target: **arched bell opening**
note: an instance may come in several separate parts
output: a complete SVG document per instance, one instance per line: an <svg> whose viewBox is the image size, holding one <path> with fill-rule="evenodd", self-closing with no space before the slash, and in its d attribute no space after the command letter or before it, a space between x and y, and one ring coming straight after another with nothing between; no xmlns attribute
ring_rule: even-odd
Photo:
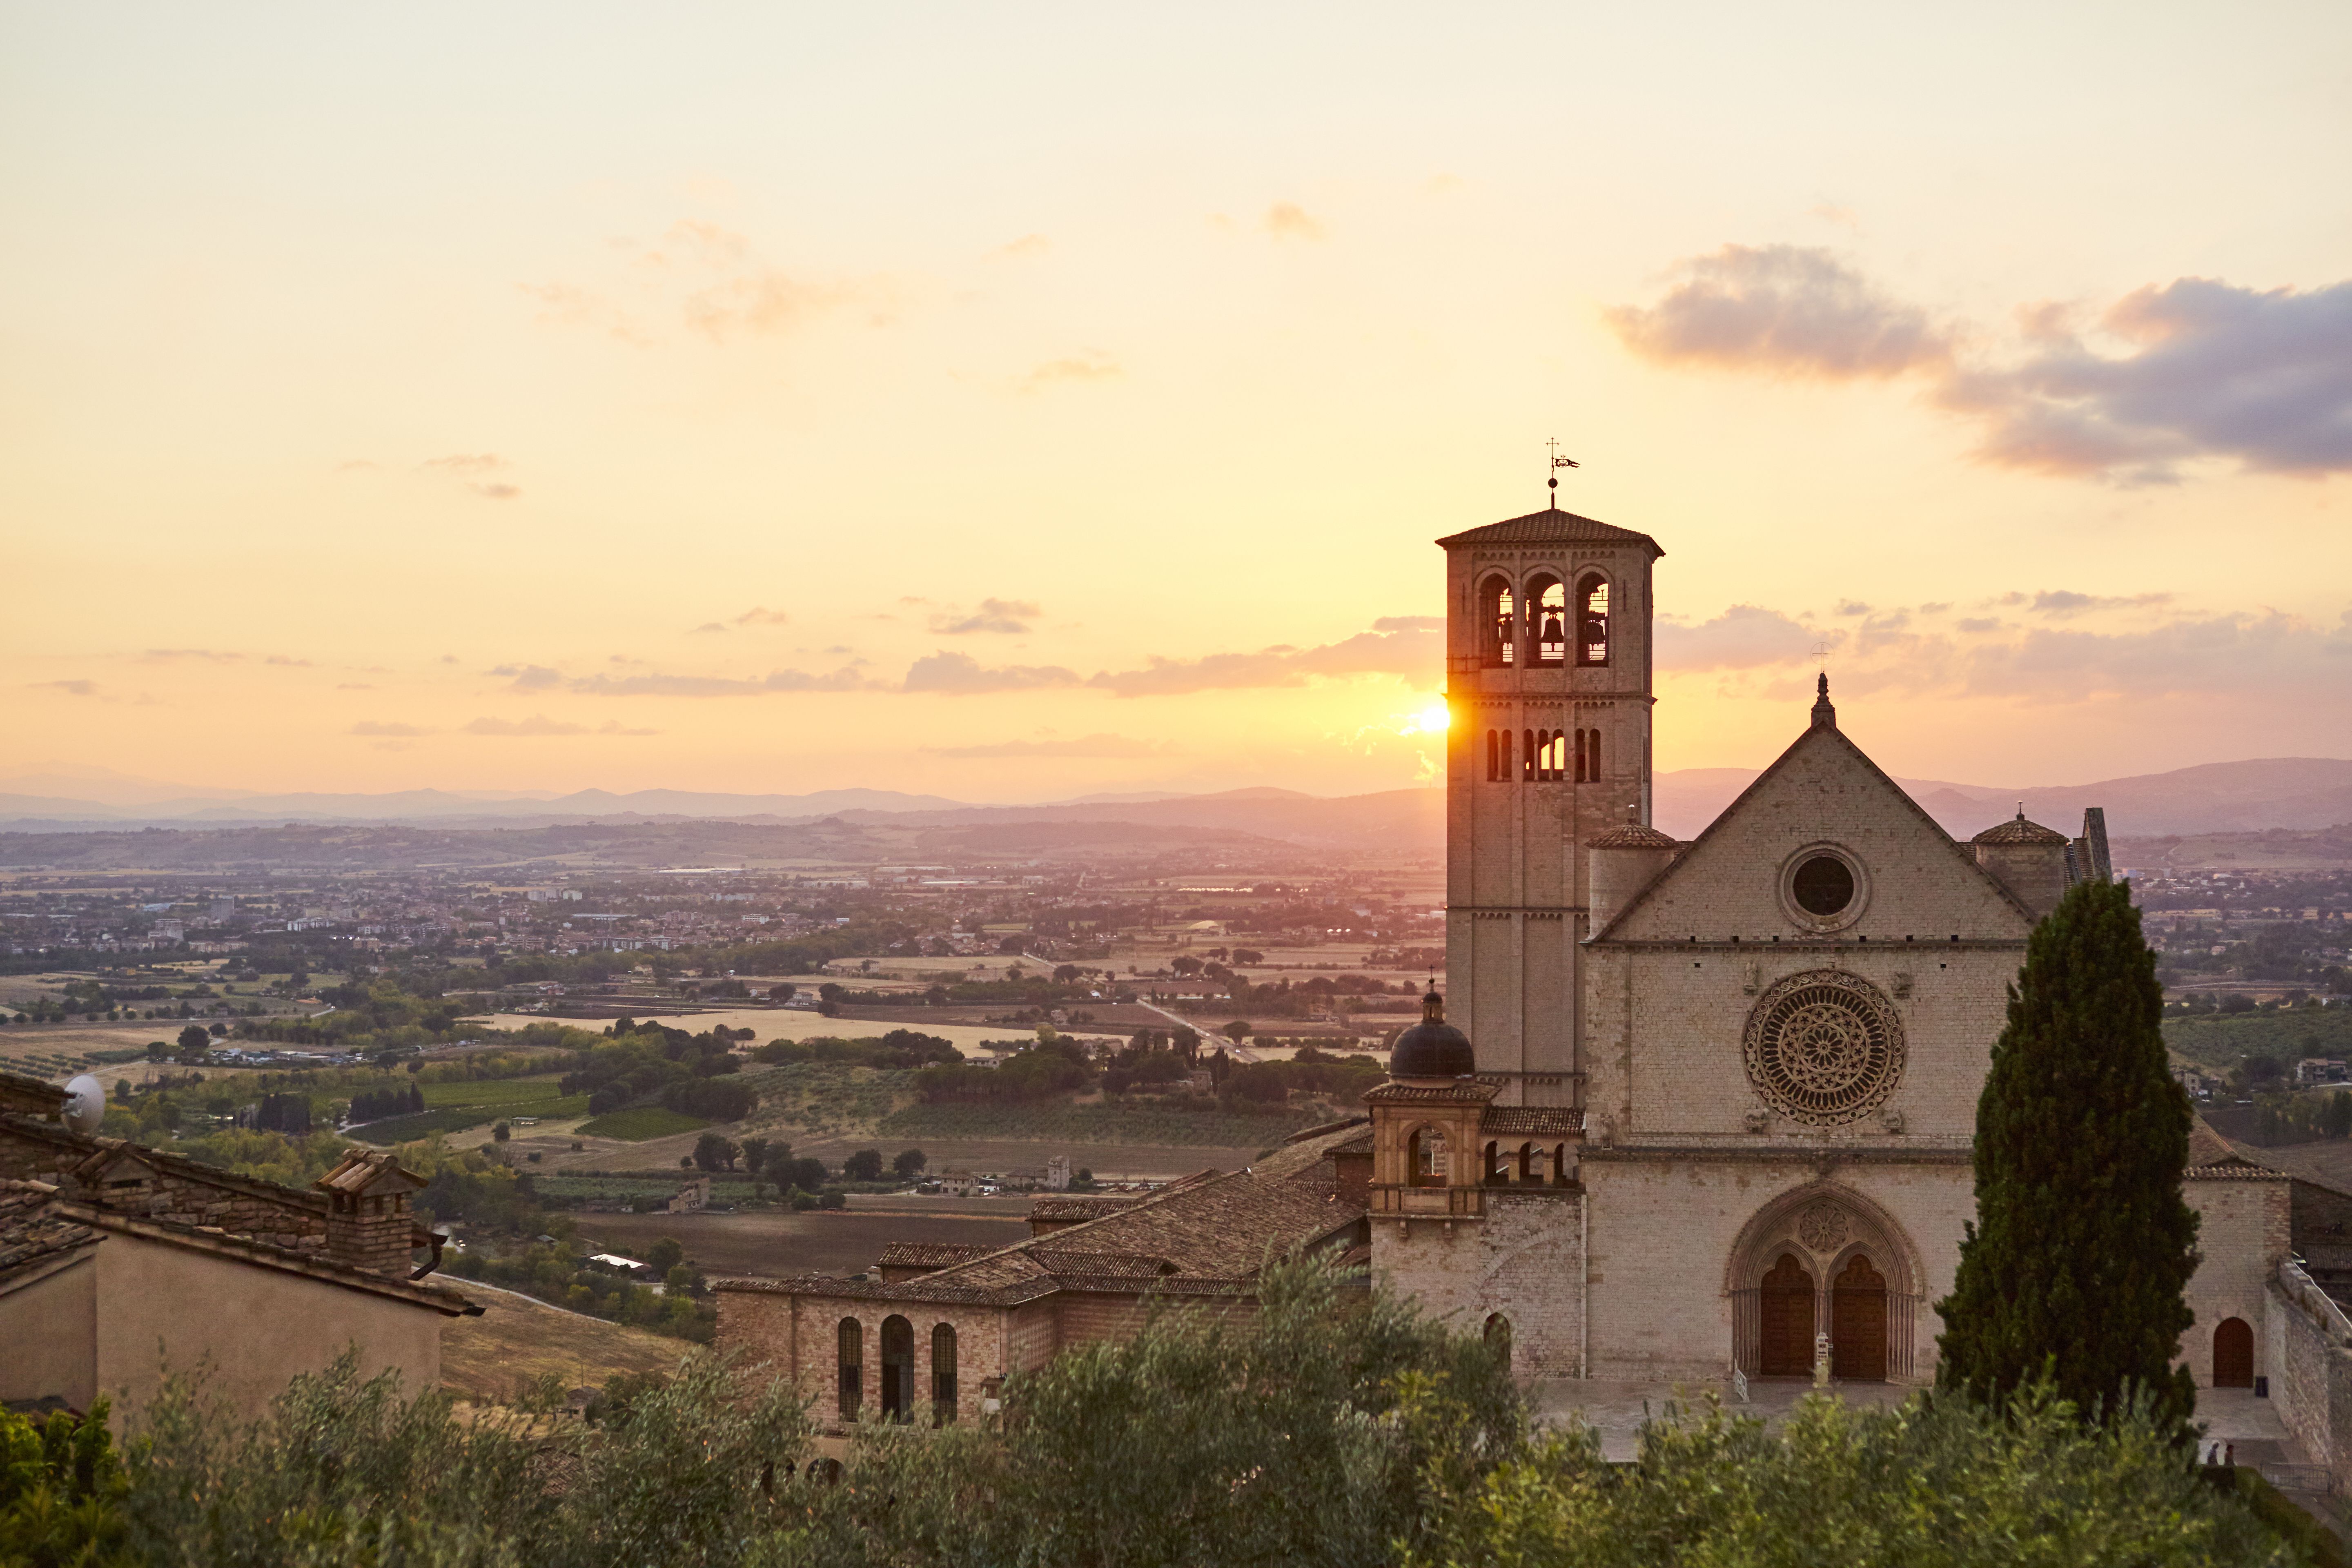
<svg viewBox="0 0 2352 1568"><path fill-rule="evenodd" d="M1559 667L1566 662L1570 641L1570 631L1566 585L1559 578L1547 574L1536 576L1528 584L1527 594L1530 664L1538 668Z"/></svg>
<svg viewBox="0 0 2352 1568"><path fill-rule="evenodd" d="M1611 588L1606 576L1593 572L1580 580L1577 592L1576 664L1580 667L1605 667L1611 662Z"/></svg>
<svg viewBox="0 0 2352 1568"><path fill-rule="evenodd" d="M1478 589L1481 663L1490 668L1506 668L1517 663L1518 638L1518 599L1507 580L1500 576L1488 577Z"/></svg>
<svg viewBox="0 0 2352 1568"><path fill-rule="evenodd" d="M860 1414L863 1399L863 1342L862 1326L857 1319L845 1317L837 1324L837 1415L845 1422L856 1421Z"/></svg>

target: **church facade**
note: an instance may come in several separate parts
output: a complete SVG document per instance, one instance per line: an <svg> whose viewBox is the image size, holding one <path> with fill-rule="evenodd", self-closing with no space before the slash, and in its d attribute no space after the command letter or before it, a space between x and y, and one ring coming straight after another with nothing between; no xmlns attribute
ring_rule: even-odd
<svg viewBox="0 0 2352 1568"><path fill-rule="evenodd" d="M1448 997L1396 1042L1389 1082L1370 1094L1374 1162L1369 1192L1373 1268L1435 1312L1506 1338L1522 1375L1658 1380L1810 1376L1822 1352L1840 1380L1927 1382L1972 1200L1974 1111L2030 931L2074 879L2109 875L2103 821L2094 811L2076 838L2019 818L1958 844L1843 734L1824 679L1785 752L1695 841L1682 844L1651 826L1653 539L1552 509L1445 538L1448 647ZM2184 1358L2200 1383L2248 1384L2266 1365L2265 1288L2289 1246L2289 1180L2237 1157L2201 1126L2187 1192L2203 1219Z"/></svg>

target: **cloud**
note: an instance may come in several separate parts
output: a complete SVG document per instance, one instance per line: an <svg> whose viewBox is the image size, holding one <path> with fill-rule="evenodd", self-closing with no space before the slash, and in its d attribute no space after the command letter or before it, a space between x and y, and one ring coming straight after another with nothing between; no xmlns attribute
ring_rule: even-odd
<svg viewBox="0 0 2352 1568"><path fill-rule="evenodd" d="M653 729L623 727L617 721L608 721L596 730L598 734L628 737L642 737L656 735L661 731Z"/></svg>
<svg viewBox="0 0 2352 1568"><path fill-rule="evenodd" d="M148 648L140 657L143 661L159 662L191 660L221 663L240 661L244 657L241 653L201 648Z"/></svg>
<svg viewBox="0 0 2352 1568"><path fill-rule="evenodd" d="M784 612L769 610L763 607L756 606L732 618L735 626L781 626L789 624L791 617Z"/></svg>
<svg viewBox="0 0 2352 1568"><path fill-rule="evenodd" d="M55 690L79 698L95 697L100 691L99 683L89 679L61 679L33 684L27 689Z"/></svg>
<svg viewBox="0 0 2352 1568"><path fill-rule="evenodd" d="M2033 351L2011 368L1954 376L1938 395L1943 405L1985 418L1992 426L1979 455L2005 466L2066 475L2103 474L2137 482L2173 482L2181 461L2233 458L2248 469L2314 477L2352 469L2352 280L2305 292L2288 287L2262 291L2191 277L2137 290L2105 311L2098 325L2126 352L2103 355L2048 310L2031 315L2025 322Z"/></svg>
<svg viewBox="0 0 2352 1568"><path fill-rule="evenodd" d="M309 668L312 666L313 661L282 655L272 655L267 657L264 661L266 665L277 667L298 668Z"/></svg>
<svg viewBox="0 0 2352 1568"><path fill-rule="evenodd" d="M681 261L717 278L686 296L682 308L687 323L718 344L740 336L767 336L793 331L820 316L860 305L877 312L890 306L895 289L878 278L823 280L793 276L758 259L747 237L702 221L686 220L674 225L658 250L647 252L639 261L657 268Z"/></svg>
<svg viewBox="0 0 2352 1568"><path fill-rule="evenodd" d="M1373 621L1371 630L1378 632L1409 632L1443 630L1443 617L1432 616L1380 616Z"/></svg>
<svg viewBox="0 0 2352 1568"><path fill-rule="evenodd" d="M792 669L772 670L764 679L673 675L656 673L624 676L600 674L568 681L569 690L588 695L632 697L656 696L705 698L711 697L756 696L782 692L863 690L878 686L854 668L845 667L829 674L816 675Z"/></svg>
<svg viewBox="0 0 2352 1568"><path fill-rule="evenodd" d="M1689 364L1830 379L1884 378L1947 362L1952 350L1949 336L1919 308L1884 292L1828 249L1781 245L1756 247L1727 245L1719 251L1681 263L1683 279L1652 308L1617 307L1603 317L1629 349L1643 358L1667 365Z"/></svg>
<svg viewBox="0 0 2352 1568"><path fill-rule="evenodd" d="M1261 220L1261 228L1276 239L1319 240L1326 236L1323 226L1295 203L1280 202L1270 205Z"/></svg>
<svg viewBox="0 0 2352 1568"><path fill-rule="evenodd" d="M929 753L952 759L1043 758L1121 759L1167 755L1171 749L1163 744L1108 733L1098 733L1070 740L1019 740L968 746L923 748Z"/></svg>
<svg viewBox="0 0 2352 1568"><path fill-rule="evenodd" d="M512 737L569 736L589 733L588 726L580 724L552 721L542 715L534 715L520 721L492 717L478 717L463 727L466 733L480 736Z"/></svg>
<svg viewBox="0 0 2352 1568"><path fill-rule="evenodd" d="M1824 201L1807 209L1807 216L1852 229L1857 229L1861 226L1855 210L1850 206Z"/></svg>
<svg viewBox="0 0 2352 1568"><path fill-rule="evenodd" d="M1022 634L1031 630L1028 622L1043 613L1036 602L1003 600L991 597L982 600L978 612L965 615L950 611L932 616L929 627L934 634L957 635L982 633Z"/></svg>
<svg viewBox="0 0 2352 1568"><path fill-rule="evenodd" d="M1195 659L1150 658L1142 669L1098 672L1086 683L1122 697L1178 695L1209 689L1295 687L1307 684L1310 678L1380 674L1433 680L1443 670L1443 636L1433 617L1393 617L1431 624L1408 629L1367 631L1335 643L1305 649L1281 644L1252 653L1216 654Z"/></svg>
<svg viewBox="0 0 2352 1568"><path fill-rule="evenodd" d="M2213 279L2184 278L2135 290L2092 318L2061 304L2021 309L2013 340L1997 353L1987 334L1967 334L1881 289L1833 253L1817 247L1733 246L1682 263L1682 280L1654 306L1612 308L1605 319L1632 351L1654 363L1839 379L1921 374L1936 406L1983 424L1979 459L2013 469L2133 484L2179 483L2184 463L2233 459L2246 470L2312 478L2352 470L2352 280L2310 289L2252 289Z"/></svg>
<svg viewBox="0 0 2352 1568"><path fill-rule="evenodd" d="M2093 610L2148 607L2169 603L2175 596L2168 593L2152 593L2126 596L2102 596L2064 590L2037 592L2032 598L2031 608L2037 613L2064 616Z"/></svg>
<svg viewBox="0 0 2352 1568"><path fill-rule="evenodd" d="M564 679L559 671L548 667L507 664L492 668L488 673L493 676L511 678L510 690L521 692L545 689L561 686Z"/></svg>
<svg viewBox="0 0 2352 1568"><path fill-rule="evenodd" d="M1103 351L1089 350L1080 356L1063 358L1043 363L1034 367L1015 383L1016 390L1025 394L1034 393L1058 384L1104 381L1121 377L1125 373L1114 358Z"/></svg>
<svg viewBox="0 0 2352 1568"><path fill-rule="evenodd" d="M1653 625L1656 667L1663 670L1743 669L1801 660L1822 639L1822 635L1780 612L1750 605L1735 605L1711 619L1691 626L1661 618Z"/></svg>
<svg viewBox="0 0 2352 1568"><path fill-rule="evenodd" d="M1999 629L2004 624L1996 617L1967 617L1955 623L1957 629L1965 633L1979 634Z"/></svg>
<svg viewBox="0 0 2352 1568"><path fill-rule="evenodd" d="M375 689L374 686L369 683L339 683L335 689L343 690L371 690Z"/></svg>
<svg viewBox="0 0 2352 1568"><path fill-rule="evenodd" d="M961 652L940 651L915 660L899 689L906 692L966 695L1066 687L1080 685L1080 678L1071 669L1056 666L1026 666L984 667L971 656Z"/></svg>
<svg viewBox="0 0 2352 1568"><path fill-rule="evenodd" d="M408 724L362 721L352 725L347 733L355 736L387 738L414 738L434 733L430 730Z"/></svg>
<svg viewBox="0 0 2352 1568"><path fill-rule="evenodd" d="M520 493L519 487L494 477L509 466L505 459L494 454L479 453L452 455L426 460L419 466L421 471L436 474L463 483L475 493L487 499L500 500L513 499Z"/></svg>

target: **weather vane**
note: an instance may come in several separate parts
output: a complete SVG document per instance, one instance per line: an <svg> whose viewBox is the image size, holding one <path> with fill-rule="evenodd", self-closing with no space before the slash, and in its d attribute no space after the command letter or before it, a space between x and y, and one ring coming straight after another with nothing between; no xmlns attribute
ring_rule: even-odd
<svg viewBox="0 0 2352 1568"><path fill-rule="evenodd" d="M1561 456L1559 451L1559 442L1554 438L1548 441L1547 445L1550 451L1549 467L1554 472L1548 479L1548 488L1552 493L1552 502L1556 506L1556 493L1559 482L1556 471L1563 468L1572 468L1581 467L1576 459Z"/></svg>

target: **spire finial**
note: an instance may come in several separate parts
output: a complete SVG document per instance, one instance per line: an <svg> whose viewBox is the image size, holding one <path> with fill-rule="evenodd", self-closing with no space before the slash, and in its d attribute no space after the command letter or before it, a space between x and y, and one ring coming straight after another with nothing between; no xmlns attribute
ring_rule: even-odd
<svg viewBox="0 0 2352 1568"><path fill-rule="evenodd" d="M1423 1021L1432 1025L1444 1022L1444 1006L1443 998L1437 988L1433 971L1427 992L1423 998Z"/></svg>
<svg viewBox="0 0 2352 1568"><path fill-rule="evenodd" d="M1580 466L1577 460L1560 456L1557 438L1548 440L1547 445L1550 451L1549 467L1553 472L1548 479L1548 489L1550 493L1550 508L1557 510L1557 490L1559 483L1556 471L1562 468L1577 468Z"/></svg>
<svg viewBox="0 0 2352 1568"><path fill-rule="evenodd" d="M1817 699L1811 709L1811 721L1814 727L1835 728L1836 719L1835 710L1830 700L1827 673L1823 671L1819 674L1817 683Z"/></svg>

